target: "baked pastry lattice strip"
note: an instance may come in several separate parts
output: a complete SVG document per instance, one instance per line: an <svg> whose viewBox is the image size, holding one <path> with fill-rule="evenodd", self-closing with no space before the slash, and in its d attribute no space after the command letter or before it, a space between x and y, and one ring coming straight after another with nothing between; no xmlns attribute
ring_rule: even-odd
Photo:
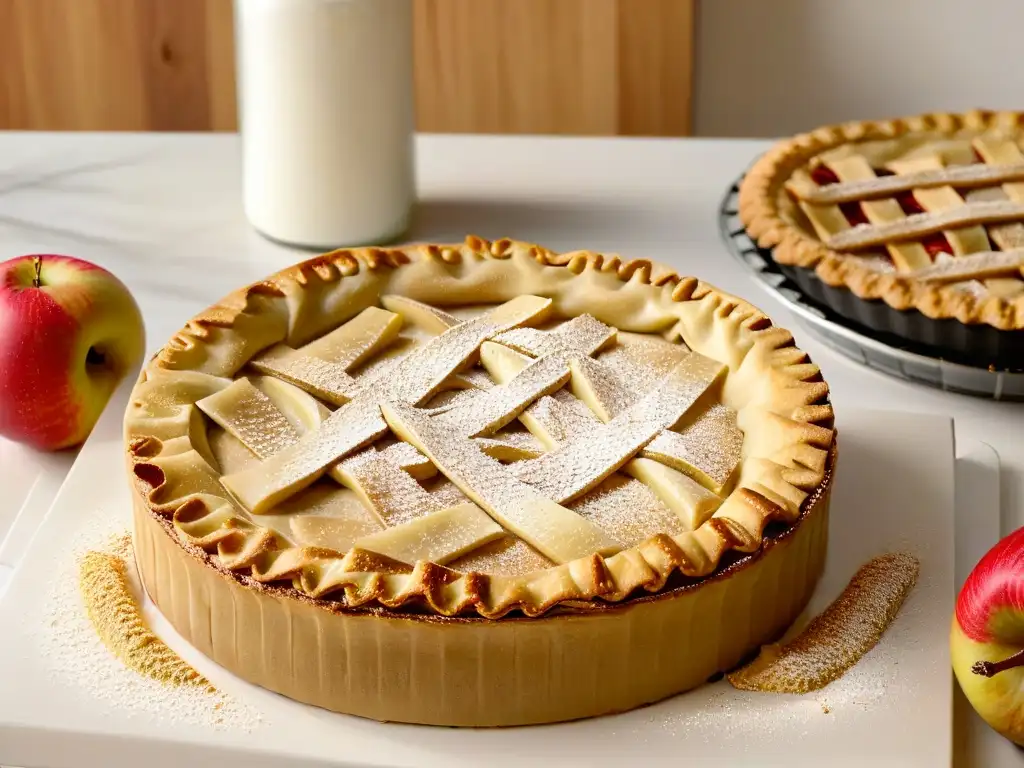
<svg viewBox="0 0 1024 768"><path fill-rule="evenodd" d="M947 186L952 186L963 189L996 185L1003 182L1024 180L1024 161L1004 165L989 165L943 166L932 168L921 168L915 171L894 175L846 181L800 191L801 200L818 205L832 205L847 202L856 202L872 198L890 197L902 192Z"/></svg>
<svg viewBox="0 0 1024 768"><path fill-rule="evenodd" d="M374 307L369 307L354 318L326 335L297 350L282 344L275 345L250 361L250 365L260 372L283 379L334 405L342 405L357 395L359 387L348 371L393 341L401 330L402 316Z"/></svg>
<svg viewBox="0 0 1024 768"><path fill-rule="evenodd" d="M972 143L973 149L984 162L993 165L1000 164L1011 165L1024 163L1024 154L1014 141L979 135ZM992 225L987 229L990 239L1004 252L1024 248L1024 224L1017 222ZM965 197L969 202L1006 199L1019 203L1024 203L1024 182L1008 182L1000 186L968 191ZM1013 298L1024 292L1024 284L1019 273L1012 278L991 279L986 282L986 287L995 294L1007 298Z"/></svg>
<svg viewBox="0 0 1024 768"><path fill-rule="evenodd" d="M440 471L505 528L514 533L556 563L563 563L595 554L611 554L622 548L623 544L581 516L545 497L531 486L517 479L502 464L487 456L470 440L455 438L451 432L414 408L393 403L380 406L384 416L393 432L425 453Z"/></svg>
<svg viewBox="0 0 1024 768"><path fill-rule="evenodd" d="M646 484L665 505L676 514L688 529L696 528L713 513L722 500L684 474L661 463L641 456L628 460L622 471ZM552 450L573 442L587 440L591 433L604 425L581 401L562 390L534 402L520 414L520 420L541 443ZM481 359L485 366L500 381L504 381L529 364L529 358L502 345L490 342L482 346Z"/></svg>
<svg viewBox="0 0 1024 768"><path fill-rule="evenodd" d="M390 367L384 376L363 386L358 396L340 408L324 421L319 430L307 434L297 443L252 467L223 478L222 482L246 507L257 513L265 511L308 485L323 473L327 467L385 434L388 426L380 416L379 402L385 399L416 405L432 396L477 350L482 342L503 331L538 318L548 310L551 300L525 295L516 298L473 320L462 323L433 338Z"/></svg>
<svg viewBox="0 0 1024 768"><path fill-rule="evenodd" d="M832 238L856 230L849 223L843 210L837 205L819 206L800 199L800 206L823 241L830 242ZM904 272L925 267L932 262L927 250L919 243L911 242L883 243L897 269ZM826 167L843 183L868 182L877 178L875 171L864 157L854 156L826 163ZM863 201L859 207L868 221L877 226L901 222L907 218L898 202L893 199Z"/></svg>
<svg viewBox="0 0 1024 768"><path fill-rule="evenodd" d="M859 250L885 244L891 241L907 240L949 229L975 224L992 224L1024 220L1024 203L997 200L968 203L960 207L947 209L936 213L929 212L912 214L901 220L880 224L859 225L833 235L825 243L834 250Z"/></svg>
<svg viewBox="0 0 1024 768"><path fill-rule="evenodd" d="M490 517L450 486L447 493L425 491L406 470L410 469L419 476L427 476L423 466L434 468L425 457L408 443L395 443L380 451L372 447L335 466L331 475L360 495L365 508L373 512L387 529L354 540L351 545L411 564L421 560L443 564L501 536L504 532ZM238 439L258 457L264 458L298 441L300 434L290 423L274 401L245 379L239 379L223 390L199 402L199 406L219 425ZM367 526L358 521L318 519L305 526L344 525L356 531Z"/></svg>
<svg viewBox="0 0 1024 768"><path fill-rule="evenodd" d="M561 502L573 499L589 490L628 461L663 431L677 423L703 394L709 383L706 378L696 377L685 363L678 366L661 384L607 422L573 439L540 458L514 465L513 470L519 478L533 485L546 495Z"/></svg>

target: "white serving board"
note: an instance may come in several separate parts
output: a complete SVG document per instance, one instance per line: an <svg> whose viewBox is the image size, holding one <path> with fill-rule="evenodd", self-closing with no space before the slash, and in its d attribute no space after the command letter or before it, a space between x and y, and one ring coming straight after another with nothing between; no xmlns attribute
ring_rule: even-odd
<svg viewBox="0 0 1024 768"><path fill-rule="evenodd" d="M37 529L39 520L50 507L61 484L75 458L73 450L50 453L39 452L0 438L0 596L5 591L6 585L13 571L13 565L20 557L33 533Z"/></svg>
<svg viewBox="0 0 1024 768"><path fill-rule="evenodd" d="M955 586L958 591L975 565L1004 533L1009 533L1013 526L1003 527L1001 523L1000 463L998 454L990 446L978 443L958 456L956 478L957 515L955 532L956 552ZM959 687L954 684L954 765L958 768L1007 768L1024 765L1024 751L989 728L973 710Z"/></svg>
<svg viewBox="0 0 1024 768"><path fill-rule="evenodd" d="M72 591L75 552L95 541L100 532L126 528L129 520L129 496L123 473L120 419L125 393L121 392L84 448L0 601L0 763L68 768L206 766L434 766L551 764L632 765L643 755L644 764L791 765L949 766L951 757L952 682L948 664L947 637L953 599L954 449L950 418L847 409L839 414L840 458L833 497L827 569L807 613L816 614L838 595L858 566L876 554L897 549L913 551L922 561L921 580L882 642L843 679L814 694L791 696L737 692L724 681L630 713L566 724L528 728L471 730L377 723L304 706L239 681L189 648L148 604L147 612L157 632L259 722L248 731L233 721L221 726L170 707L114 662L92 634L76 637L75 652L89 655L84 661L57 652L44 605L55 591L54 573L64 572L66 589ZM76 601L64 599L68 611L80 610Z"/></svg>

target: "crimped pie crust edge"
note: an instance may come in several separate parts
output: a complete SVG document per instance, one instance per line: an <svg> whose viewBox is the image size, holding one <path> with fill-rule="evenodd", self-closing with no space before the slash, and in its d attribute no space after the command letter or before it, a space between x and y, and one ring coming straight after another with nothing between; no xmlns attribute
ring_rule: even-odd
<svg viewBox="0 0 1024 768"><path fill-rule="evenodd" d="M868 300L880 299L896 310L915 309L931 319L956 319L965 324L986 324L1000 330L1024 330L1024 295L1009 299L992 295L981 297L944 285L935 285L904 275L878 272L857 263L856 259L831 249L811 234L783 218L778 211L778 194L795 169L807 164L815 155L847 143L892 139L911 134L953 134L960 130L980 131L998 129L1020 133L1024 122L1024 112L974 110L964 113L931 113L896 119L852 122L824 127L784 140L775 145L750 168L739 187L739 216L749 234L761 248L771 249L773 258L780 264L814 269L817 276L830 286L847 288L860 298Z"/></svg>
<svg viewBox="0 0 1024 768"><path fill-rule="evenodd" d="M725 551L754 552L760 547L765 526L772 520L797 521L803 501L821 484L833 435L828 390L817 369L793 344L792 336L747 303L645 260L629 261L585 251L557 254L537 246L508 240L491 243L471 236L462 246L415 245L403 248L345 250L322 255L240 290L190 321L142 372L126 414L125 432L135 489L152 512L170 519L182 540L215 555L220 565L266 583L289 581L298 592L315 599L343 592L345 606L379 605L389 609L415 604L444 617L472 613L495 619L515 610L534 617L561 603L599 599L618 603L638 591L659 592L674 571L696 579L713 573ZM404 281L410 287L415 280L421 301L467 284L467 295L484 302L497 299L479 294L481 284L505 295L509 288L491 283L515 280L549 283L568 312L587 290L607 291L607 312L628 317L623 324L606 313L604 319L627 331L664 330L675 322L692 349L710 344L731 368L725 388L749 386L753 392L733 391L731 396L757 400L744 431L760 429L772 446L772 458L746 461L739 485L716 515L695 531L669 536L662 533L608 558L594 555L521 577L460 572L424 561L411 568L366 551L337 552L306 547L278 548L271 530L239 526L230 500L207 489L199 493L172 467L194 450L191 403L203 395L203 380L233 376L256 352L282 340L298 346L357 313L385 287L393 290ZM168 406L167 396L185 398Z"/></svg>

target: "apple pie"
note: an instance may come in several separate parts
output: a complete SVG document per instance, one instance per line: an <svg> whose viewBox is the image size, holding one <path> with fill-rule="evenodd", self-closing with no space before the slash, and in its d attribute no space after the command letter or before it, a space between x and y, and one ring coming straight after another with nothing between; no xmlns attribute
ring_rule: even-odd
<svg viewBox="0 0 1024 768"><path fill-rule="evenodd" d="M463 245L343 250L323 255L244 288L188 322L142 370L124 421L128 467L132 482L137 560L147 592L180 634L212 659L244 679L301 701L379 720L471 726L552 722L626 710L698 686L781 634L804 607L823 568L835 441L828 386L790 335L749 304L656 264L581 251L559 254L534 245L469 238Z"/></svg>
<svg viewBox="0 0 1024 768"><path fill-rule="evenodd" d="M857 122L823 128L779 142L750 169L740 187L739 215L749 234L814 301L869 329L924 346L927 353L975 365L1020 369L1024 348L1024 113L976 111L964 114L932 114L903 119Z"/></svg>

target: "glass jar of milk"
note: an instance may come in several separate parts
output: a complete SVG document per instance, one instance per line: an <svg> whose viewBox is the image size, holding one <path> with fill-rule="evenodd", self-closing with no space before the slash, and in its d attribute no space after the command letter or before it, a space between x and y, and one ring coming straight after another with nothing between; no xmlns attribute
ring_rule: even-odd
<svg viewBox="0 0 1024 768"><path fill-rule="evenodd" d="M244 207L250 223L266 237L289 244L319 249L384 242L398 238L407 227L415 195L413 160L414 109L411 0L235 0L239 117L243 149Z"/></svg>

